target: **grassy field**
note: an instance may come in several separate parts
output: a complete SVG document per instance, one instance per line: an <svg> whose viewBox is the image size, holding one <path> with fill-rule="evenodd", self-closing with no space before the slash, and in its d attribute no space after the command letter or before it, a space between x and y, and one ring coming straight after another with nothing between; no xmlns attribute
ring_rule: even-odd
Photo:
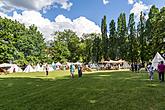
<svg viewBox="0 0 165 110"><path fill-rule="evenodd" d="M56 72L51 72L47 78L44 73L17 73L6 75L0 75L0 110L165 110L165 83L160 83L157 79L157 75L156 73L153 81L148 80L148 76L147 73L143 73L121 72L101 72L84 74L82 78L78 78L77 75L73 80L69 76L69 72L60 71Z"/></svg>

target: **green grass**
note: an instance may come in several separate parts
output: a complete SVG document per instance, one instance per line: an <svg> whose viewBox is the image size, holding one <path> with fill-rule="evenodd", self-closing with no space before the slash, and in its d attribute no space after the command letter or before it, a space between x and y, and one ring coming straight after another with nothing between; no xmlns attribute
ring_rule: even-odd
<svg viewBox="0 0 165 110"><path fill-rule="evenodd" d="M82 78L77 78L77 75L73 80L69 76L69 72L58 71L56 72L51 72L47 78L44 73L17 73L5 75L0 75L0 110L165 110L165 83L158 82L156 73L154 78L155 78L152 82L148 79L148 75L145 73L137 73L139 74L128 72L102 72L98 73L84 74Z"/></svg>

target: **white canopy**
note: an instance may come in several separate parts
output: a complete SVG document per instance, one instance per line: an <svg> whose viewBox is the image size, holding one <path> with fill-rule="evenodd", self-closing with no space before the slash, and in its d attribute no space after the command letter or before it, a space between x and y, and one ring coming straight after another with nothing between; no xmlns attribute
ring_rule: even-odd
<svg viewBox="0 0 165 110"><path fill-rule="evenodd" d="M23 72L27 72L25 73L31 72L35 72L35 71L32 67L31 65L28 65Z"/></svg>
<svg viewBox="0 0 165 110"><path fill-rule="evenodd" d="M165 61L163 57L157 52L155 56L152 61L152 65L155 71L156 70L157 70L158 63L159 64L162 60L165 64Z"/></svg>
<svg viewBox="0 0 165 110"><path fill-rule="evenodd" d="M82 63L78 62L72 64L78 65L82 65Z"/></svg>
<svg viewBox="0 0 165 110"><path fill-rule="evenodd" d="M23 70L15 64L14 64L11 66L12 67L7 70L9 73L18 72L23 72Z"/></svg>
<svg viewBox="0 0 165 110"><path fill-rule="evenodd" d="M0 64L0 67L10 67L14 64L4 63L2 64Z"/></svg>

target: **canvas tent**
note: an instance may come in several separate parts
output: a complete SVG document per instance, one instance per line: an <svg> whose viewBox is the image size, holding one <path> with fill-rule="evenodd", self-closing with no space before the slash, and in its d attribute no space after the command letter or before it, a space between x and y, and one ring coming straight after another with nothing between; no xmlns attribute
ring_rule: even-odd
<svg viewBox="0 0 165 110"><path fill-rule="evenodd" d="M38 63L35 67L35 71L38 72L40 72L44 70L42 66L41 68L39 64Z"/></svg>
<svg viewBox="0 0 165 110"><path fill-rule="evenodd" d="M18 72L23 72L22 69L15 64L14 64L7 70L9 73Z"/></svg>
<svg viewBox="0 0 165 110"><path fill-rule="evenodd" d="M56 69L56 65L53 61L52 66L52 67L55 71Z"/></svg>
<svg viewBox="0 0 165 110"><path fill-rule="evenodd" d="M53 67L50 65L49 64L48 70L50 71L54 71Z"/></svg>
<svg viewBox="0 0 165 110"><path fill-rule="evenodd" d="M127 69L131 67L127 61L124 61L123 64L122 68Z"/></svg>
<svg viewBox="0 0 165 110"><path fill-rule="evenodd" d="M161 60L162 61L165 63L165 61L163 57L157 52L155 56L152 61L152 65L155 71L156 69L157 71L157 67Z"/></svg>
<svg viewBox="0 0 165 110"><path fill-rule="evenodd" d="M54 71L53 67L51 66L53 65L48 65L48 71ZM43 70L46 71L46 64L42 66Z"/></svg>
<svg viewBox="0 0 165 110"><path fill-rule="evenodd" d="M23 72L27 72L25 73L31 72L35 72L35 71L32 67L31 65L28 65Z"/></svg>

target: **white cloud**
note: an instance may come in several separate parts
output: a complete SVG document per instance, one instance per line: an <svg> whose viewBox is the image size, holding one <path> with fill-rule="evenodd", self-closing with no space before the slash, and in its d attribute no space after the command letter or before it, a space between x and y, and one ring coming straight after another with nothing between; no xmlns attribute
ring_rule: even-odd
<svg viewBox="0 0 165 110"><path fill-rule="evenodd" d="M144 18L147 18L149 10L151 7L151 5L148 5L144 4L141 0L140 2L136 2L133 6L133 7L130 12L130 13L134 13L136 19L135 19L137 23L139 21L140 17L140 13L142 12L146 14L146 17Z"/></svg>
<svg viewBox="0 0 165 110"><path fill-rule="evenodd" d="M45 40L51 40L52 38L51 39L52 34L56 31L64 31L66 29L70 29L77 33L78 36L81 37L83 33L91 33L93 32L100 33L100 27L93 22L84 17L80 17L73 20L69 19L62 15L58 15L54 20L55 21L51 21L48 19L43 17L39 12L35 11L23 11L22 14L18 14L17 12L14 12L12 17L10 17L5 14L0 12L0 16L6 17L10 19L19 21L19 22L23 23L27 26L29 26L33 24L37 26L39 31L45 36L43 37L47 39Z"/></svg>
<svg viewBox="0 0 165 110"><path fill-rule="evenodd" d="M70 9L73 4L70 2L68 1L70 0L1 0L0 3L0 11L3 12L9 12L15 9L28 10L32 10L39 11L43 9L44 9L44 11L47 9L51 9L49 8L54 6L53 5L57 6L61 6L59 7L67 10L71 10Z"/></svg>
<svg viewBox="0 0 165 110"><path fill-rule="evenodd" d="M103 4L105 5L109 3L109 0L103 0Z"/></svg>
<svg viewBox="0 0 165 110"><path fill-rule="evenodd" d="M128 0L128 4L133 4L134 2L134 0Z"/></svg>

